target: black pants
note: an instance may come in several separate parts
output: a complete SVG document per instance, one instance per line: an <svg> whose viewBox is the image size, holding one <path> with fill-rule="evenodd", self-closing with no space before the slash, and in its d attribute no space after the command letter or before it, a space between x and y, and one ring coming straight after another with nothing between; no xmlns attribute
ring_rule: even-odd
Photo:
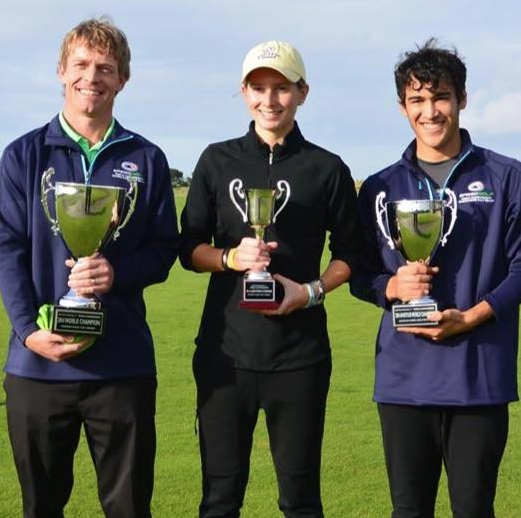
<svg viewBox="0 0 521 518"><path fill-rule="evenodd" d="M22 491L24 518L64 518L63 510L71 494L73 483L73 457L78 445L82 424L97 475L99 497L106 516L112 518L149 518L152 491L155 450L155 398L157 382L155 377L83 382L50 382L23 378L7 374L4 383L7 399L8 428L15 462Z"/></svg>
<svg viewBox="0 0 521 518"><path fill-rule="evenodd" d="M494 518L494 501L499 467L506 444L508 433L508 405L500 405L473 407L424 407L378 404L383 437L383 441L393 506L392 518L434 518L435 504L442 463L446 468L451 506L454 518Z"/></svg>
<svg viewBox="0 0 521 518"><path fill-rule="evenodd" d="M287 518L323 518L320 491L320 475L321 447L324 427L325 407L332 365L329 360L309 368L282 372L259 372L240 369L194 359L194 371L196 382L203 483L203 494L200 506L200 518L239 518L249 474L249 465L253 434L260 407L265 411L271 451L276 470L279 492L279 507Z"/></svg>

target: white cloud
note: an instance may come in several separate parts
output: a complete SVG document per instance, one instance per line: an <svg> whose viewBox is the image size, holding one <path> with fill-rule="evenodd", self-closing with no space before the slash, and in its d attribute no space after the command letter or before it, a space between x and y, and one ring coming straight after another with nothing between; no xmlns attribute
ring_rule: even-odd
<svg viewBox="0 0 521 518"><path fill-rule="evenodd" d="M304 134L310 139L340 154L353 169L355 177L361 177L398 158L411 136L410 130L397 113L392 69L399 54L432 35L437 36L444 45L456 45L466 60L469 71L469 93L485 90L499 94L475 94L462 116L467 126L483 135L485 143L515 149L517 139L506 134L519 135L521 104L517 85L521 84L521 40L518 23L521 8L516 0L503 0L501 9L495 9L474 0L439 0L433 10L431 1L423 0L381 0L370 2L366 0L270 0L247 4L242 0L208 0L201 2L149 0L145 10L141 0L77 0L71 10L69 0L53 0L53 9L39 0L3 1L0 23L0 65L4 81L0 84L1 150L6 143L28 130L44 123L61 108L62 99L55 71L58 50L64 33L82 19L106 13L127 33L132 49L132 78L116 103L116 115L122 124L143 134L163 147L173 166L189 173L207 143L239 135L246 131L248 115L240 97L232 97L238 88L241 61L249 47L263 40L274 38L286 39L296 45L304 56L311 86L310 97L297 116ZM502 137L484 134L503 131Z"/></svg>
<svg viewBox="0 0 521 518"><path fill-rule="evenodd" d="M486 90L482 89L473 95L469 102L468 108L461 113L462 124L472 132L488 135L503 135L521 132L521 91L514 91L506 92L498 97L491 97Z"/></svg>

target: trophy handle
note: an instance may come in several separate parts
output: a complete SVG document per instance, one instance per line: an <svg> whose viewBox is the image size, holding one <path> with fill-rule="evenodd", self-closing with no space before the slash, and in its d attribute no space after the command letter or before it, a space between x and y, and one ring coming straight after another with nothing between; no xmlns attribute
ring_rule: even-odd
<svg viewBox="0 0 521 518"><path fill-rule="evenodd" d="M244 223L248 222L247 213L247 208L248 204L242 182L240 179L236 178L230 182L229 187L229 193L231 200L242 216ZM244 211L235 198L234 192L236 192L238 197L243 200L244 200L245 204L245 209Z"/></svg>
<svg viewBox="0 0 521 518"><path fill-rule="evenodd" d="M42 176L41 183L41 202L46 216L48 220L51 224L51 229L55 236L59 234L59 228L58 221L51 216L48 204L48 193L51 191L55 191L55 186L51 184L51 177L56 173L53 167L48 168L50 169L45 170Z"/></svg>
<svg viewBox="0 0 521 518"><path fill-rule="evenodd" d="M114 241L120 236L120 232L127 224L131 217L134 212L138 193L138 183L136 179L129 178L128 180L130 187L125 193L125 197L129 203L129 207L126 215L123 221L116 229L113 236Z"/></svg>
<svg viewBox="0 0 521 518"><path fill-rule="evenodd" d="M440 241L441 246L445 246L448 237L451 233L454 227L457 217L457 198L453 190L447 188L445 191L447 194L449 199L445 204L445 208L449 209L451 213L451 219L448 230L442 237Z"/></svg>
<svg viewBox="0 0 521 518"><path fill-rule="evenodd" d="M277 217L287 204L289 200L291 191L290 186L288 182L284 180L277 181L277 188L276 199L279 199L285 192L285 198L282 204L279 208L275 213L272 220L275 224Z"/></svg>
<svg viewBox="0 0 521 518"><path fill-rule="evenodd" d="M386 239L389 246L394 251L395 246L391 236L387 234L383 220L383 214L385 213L387 218L386 207L383 202L384 198L386 197L386 193L382 190L376 197L375 205L376 217L377 223L383 235Z"/></svg>

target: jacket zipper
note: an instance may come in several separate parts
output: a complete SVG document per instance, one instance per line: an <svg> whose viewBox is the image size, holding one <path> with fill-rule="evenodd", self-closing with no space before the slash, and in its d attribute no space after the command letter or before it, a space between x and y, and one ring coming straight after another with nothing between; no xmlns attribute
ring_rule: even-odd
<svg viewBox="0 0 521 518"><path fill-rule="evenodd" d="M130 136L123 138L118 139L111 141L101 148L87 170L85 158L82 152L81 156L83 171L86 185L90 184L93 170L94 163L95 163L98 156L109 147L114 144L123 142L132 139L133 137L131 134Z"/></svg>
<svg viewBox="0 0 521 518"><path fill-rule="evenodd" d="M274 153L273 155L273 151L270 147L270 150L268 160L268 179L267 177L268 183L268 188L271 188L271 170L273 163Z"/></svg>
<svg viewBox="0 0 521 518"><path fill-rule="evenodd" d="M453 174L456 169L470 153L470 151L467 151L453 167L449 173L446 179L440 192L436 197L441 200L444 196L445 190L449 181ZM428 177L426 175L425 179L429 193L430 200L434 200L434 191L432 187L431 183Z"/></svg>

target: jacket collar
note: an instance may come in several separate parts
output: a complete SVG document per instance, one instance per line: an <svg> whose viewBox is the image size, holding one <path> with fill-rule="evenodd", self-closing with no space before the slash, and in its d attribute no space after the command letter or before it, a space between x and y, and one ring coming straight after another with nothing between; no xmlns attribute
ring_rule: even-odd
<svg viewBox="0 0 521 518"><path fill-rule="evenodd" d="M73 148L79 148L78 144L71 139L63 130L59 121L59 115L56 115L49 123L45 137L45 144L51 146L63 146ZM114 126L114 128L111 134L104 143L103 148L109 143L116 140L126 139L133 137L133 134L121 126L116 119Z"/></svg>
<svg viewBox="0 0 521 518"><path fill-rule="evenodd" d="M474 151L474 146L471 140L469 132L467 130L460 128L460 132L461 138L462 143L460 151L456 157L458 161L467 154ZM402 156L402 161L404 161L407 166L411 167L416 170L418 169L416 154L416 140L413 140L405 150Z"/></svg>
<svg viewBox="0 0 521 518"><path fill-rule="evenodd" d="M274 159L297 152L302 147L305 140L300 130L296 121L295 121L292 129L286 137L283 145L276 144L273 149L273 155ZM255 121L250 121L249 130L245 137L246 146L248 150L262 155L263 156L269 156L270 152L270 148L268 144L262 143L255 131Z"/></svg>

